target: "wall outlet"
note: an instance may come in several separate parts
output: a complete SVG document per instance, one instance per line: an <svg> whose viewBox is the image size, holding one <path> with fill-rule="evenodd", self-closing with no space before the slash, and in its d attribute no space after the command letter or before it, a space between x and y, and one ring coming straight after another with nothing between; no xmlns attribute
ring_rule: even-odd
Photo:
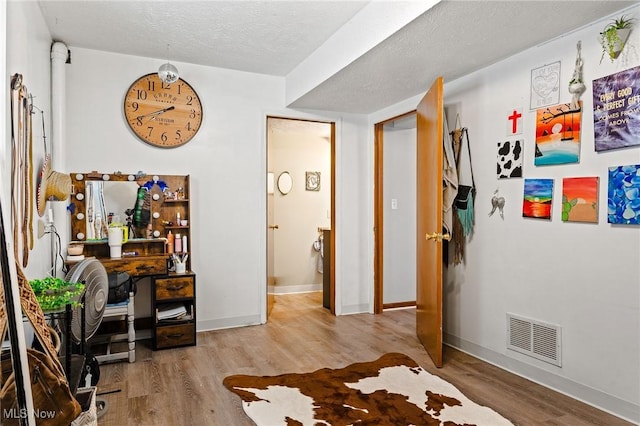
<svg viewBox="0 0 640 426"><path fill-rule="evenodd" d="M398 200L394 198L395 199L391 199L391 209L393 210L397 210L398 208Z"/></svg>

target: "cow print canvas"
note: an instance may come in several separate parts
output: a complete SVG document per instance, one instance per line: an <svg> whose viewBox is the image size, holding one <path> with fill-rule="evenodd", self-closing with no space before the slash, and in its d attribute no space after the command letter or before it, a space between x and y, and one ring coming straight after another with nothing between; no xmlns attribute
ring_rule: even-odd
<svg viewBox="0 0 640 426"><path fill-rule="evenodd" d="M515 178L520 178L523 176L522 172L523 140L516 140L514 141L510 141L498 142L497 167L497 175L498 179Z"/></svg>

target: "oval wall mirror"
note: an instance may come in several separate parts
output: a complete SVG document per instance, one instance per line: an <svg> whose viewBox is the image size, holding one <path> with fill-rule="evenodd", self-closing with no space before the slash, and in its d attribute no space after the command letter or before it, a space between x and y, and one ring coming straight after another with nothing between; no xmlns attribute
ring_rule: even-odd
<svg viewBox="0 0 640 426"><path fill-rule="evenodd" d="M292 183L292 178L289 172L285 171L280 174L277 181L277 186L279 191L282 195L286 195L287 194L291 191L293 182Z"/></svg>

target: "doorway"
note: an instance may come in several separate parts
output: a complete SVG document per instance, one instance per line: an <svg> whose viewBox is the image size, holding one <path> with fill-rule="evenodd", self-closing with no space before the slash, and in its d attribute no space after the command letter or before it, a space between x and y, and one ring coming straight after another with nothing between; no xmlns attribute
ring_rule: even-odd
<svg viewBox="0 0 640 426"><path fill-rule="evenodd" d="M416 111L411 111L375 124L375 165L374 224L375 228L374 293L374 313L379 314L385 309L403 307L416 306L416 247L415 243L416 225Z"/></svg>
<svg viewBox="0 0 640 426"><path fill-rule="evenodd" d="M333 237L335 230L335 123L282 117L268 116L267 121L267 230L267 321L277 295L317 291L323 291L323 300L320 306L335 313L335 274L334 270L335 242Z"/></svg>

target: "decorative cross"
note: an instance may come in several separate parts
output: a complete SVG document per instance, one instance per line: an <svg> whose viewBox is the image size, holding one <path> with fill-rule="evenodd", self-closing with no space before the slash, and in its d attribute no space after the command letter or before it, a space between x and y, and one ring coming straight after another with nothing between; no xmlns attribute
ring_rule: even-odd
<svg viewBox="0 0 640 426"><path fill-rule="evenodd" d="M511 115L507 118L512 121L512 133L515 134L516 134L517 130L517 120L522 117L522 114L518 112L518 111L514 109L512 115Z"/></svg>

